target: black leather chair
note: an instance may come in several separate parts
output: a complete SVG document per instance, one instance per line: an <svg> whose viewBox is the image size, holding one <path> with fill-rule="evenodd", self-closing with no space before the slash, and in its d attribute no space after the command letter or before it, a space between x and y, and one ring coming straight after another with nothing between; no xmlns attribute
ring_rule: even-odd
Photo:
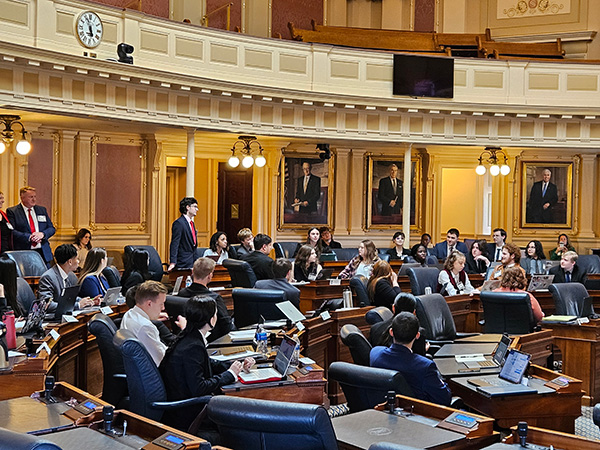
<svg viewBox="0 0 600 450"><path fill-rule="evenodd" d="M357 326L353 324L345 324L340 330L340 338L345 345L349 348L352 357L355 364L366 366L370 366L370 353L372 346Z"/></svg>
<svg viewBox="0 0 600 450"><path fill-rule="evenodd" d="M390 261L390 255L387 253L383 251L378 251L378 256L380 259L385 261L388 262Z"/></svg>
<svg viewBox="0 0 600 450"><path fill-rule="evenodd" d="M430 265L434 266L440 263L435 255L427 255L425 263L428 265Z"/></svg>
<svg viewBox="0 0 600 450"><path fill-rule="evenodd" d="M406 276L407 274L408 269L413 268L419 268L423 267L420 263L414 262L405 262L407 263L403 263L399 270L398 275L401 276Z"/></svg>
<svg viewBox="0 0 600 450"><path fill-rule="evenodd" d="M170 295L166 295L165 308L171 324L171 328L175 333L180 331L179 327L175 323L179 315L183 315L184 309L189 299L189 298Z"/></svg>
<svg viewBox="0 0 600 450"><path fill-rule="evenodd" d="M232 259L227 259L223 261L223 266L228 270L232 283L232 287L236 287L253 288L257 280L255 273L249 263L245 261Z"/></svg>
<svg viewBox="0 0 600 450"><path fill-rule="evenodd" d="M163 263L157 251L154 246L148 245L128 245L124 247L125 257L127 259L134 249L144 250L148 252L149 258L148 270L150 274L150 279L160 282L162 281L163 275L167 274L166 270L168 266L166 263Z"/></svg>
<svg viewBox="0 0 600 450"><path fill-rule="evenodd" d="M293 259L296 249L298 246L298 242L274 242L273 247L275 251L276 258L280 258Z"/></svg>
<svg viewBox="0 0 600 450"><path fill-rule="evenodd" d="M96 313L88 323L88 330L96 337L96 341L100 352L103 368L103 380L102 399L118 408L127 408L127 398L128 392L122 355L119 350L113 343L114 336L117 332L117 328L111 318L101 313Z"/></svg>
<svg viewBox="0 0 600 450"><path fill-rule="evenodd" d="M217 425L221 438L221 445L232 449L257 450L283 449L288 450L330 450L338 448L335 434L327 411L321 406L316 405L262 400L231 396L214 396L208 404L208 418Z"/></svg>
<svg viewBox="0 0 600 450"><path fill-rule="evenodd" d="M358 249L356 248L342 248L340 249L332 249L336 256L338 261L349 261L354 257L358 255Z"/></svg>
<svg viewBox="0 0 600 450"><path fill-rule="evenodd" d="M485 291L480 293L480 298L484 312L484 333L491 333L526 334L534 331L535 324L529 294L525 292L501 292Z"/></svg>
<svg viewBox="0 0 600 450"><path fill-rule="evenodd" d="M365 319L368 324L371 325L391 319L393 317L393 313L389 308L380 306L369 310L365 315Z"/></svg>
<svg viewBox="0 0 600 450"><path fill-rule="evenodd" d="M439 269L432 267L415 267L407 269L407 274L409 278L412 294L416 296L423 295L425 294L425 288L430 287L433 293L437 292L437 288L439 272Z"/></svg>
<svg viewBox="0 0 600 450"><path fill-rule="evenodd" d="M102 273L106 279L108 283L110 288L121 286L121 277L118 269L114 266L108 266L103 269Z"/></svg>
<svg viewBox="0 0 600 450"><path fill-rule="evenodd" d="M596 426L600 427L600 403L598 403L594 406L593 411L593 421Z"/></svg>
<svg viewBox="0 0 600 450"><path fill-rule="evenodd" d="M128 410L135 413L156 421L161 421L164 412L170 410L188 406L207 404L211 396L198 397L176 401L167 401L166 390L158 369L152 358L143 345L129 330L120 329L116 333L113 340L114 344L122 353L130 399ZM166 423L176 428L177 424Z"/></svg>
<svg viewBox="0 0 600 450"><path fill-rule="evenodd" d="M17 275L20 277L40 277L48 268L45 262L39 253L33 250L16 250L14 251L7 251L3 253L5 255L14 261L17 267Z"/></svg>
<svg viewBox="0 0 600 450"><path fill-rule="evenodd" d="M478 333L457 333L453 317L445 298L440 293L433 293L433 294L417 296L416 311L420 326L425 330L425 338L433 345L441 345L454 342L458 338L476 335Z"/></svg>
<svg viewBox="0 0 600 450"><path fill-rule="evenodd" d="M61 447L51 442L40 437L29 434L21 433L10 430L4 428L0 428L0 450L61 450Z"/></svg>
<svg viewBox="0 0 600 450"><path fill-rule="evenodd" d="M255 289L241 289L235 288L232 293L234 308L234 321L237 328L241 328L245 326L258 323L261 316L266 320L275 320L287 318L275 304L285 301L285 292L281 290Z"/></svg>
<svg viewBox="0 0 600 450"><path fill-rule="evenodd" d="M28 313L32 305L36 298L34 293L29 284L24 278L18 277L17 280L17 301Z"/></svg>
<svg viewBox="0 0 600 450"><path fill-rule="evenodd" d="M593 254L589 255L579 255L576 264L587 273L595 274L600 273L600 256Z"/></svg>
<svg viewBox="0 0 600 450"><path fill-rule="evenodd" d="M338 382L342 388L347 401L350 413L354 413L372 408L378 404L383 403L386 399L388 391L393 391L399 394L414 397L414 392L400 372L393 370L369 367L338 361L332 363L329 367L328 374L328 378Z"/></svg>
<svg viewBox="0 0 600 450"><path fill-rule="evenodd" d="M354 277L349 280L349 285L354 294L356 295L358 303L360 307L367 306L371 305L371 303L366 286L368 281L364 276L360 275Z"/></svg>
<svg viewBox="0 0 600 450"><path fill-rule="evenodd" d="M566 315L582 317L585 315L594 314L593 307L590 303L591 311L584 311L584 300L589 297L589 293L583 284L573 282L571 283L564 283L552 284L549 286L549 290L552 295L556 309L555 312L556 315Z"/></svg>

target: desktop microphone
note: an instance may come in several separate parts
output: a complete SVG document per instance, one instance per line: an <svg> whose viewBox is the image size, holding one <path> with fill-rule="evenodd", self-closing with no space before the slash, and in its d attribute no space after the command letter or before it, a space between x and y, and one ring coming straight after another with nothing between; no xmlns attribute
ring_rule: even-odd
<svg viewBox="0 0 600 450"><path fill-rule="evenodd" d="M526 440L528 431L528 427L527 422L519 422L518 424L517 431L519 438L521 447L527 447Z"/></svg>
<svg viewBox="0 0 600 450"><path fill-rule="evenodd" d="M390 414L394 414L396 403L396 395L395 391L391 390L387 392L387 403L388 411Z"/></svg>
<svg viewBox="0 0 600 450"><path fill-rule="evenodd" d="M114 416L114 407L109 405L103 407L104 432L109 433L113 433L112 424L112 423Z"/></svg>
<svg viewBox="0 0 600 450"><path fill-rule="evenodd" d="M45 392L44 396L46 401L46 403L57 403L56 399L53 398L52 395L55 384L55 380L53 376L46 376L45 383Z"/></svg>

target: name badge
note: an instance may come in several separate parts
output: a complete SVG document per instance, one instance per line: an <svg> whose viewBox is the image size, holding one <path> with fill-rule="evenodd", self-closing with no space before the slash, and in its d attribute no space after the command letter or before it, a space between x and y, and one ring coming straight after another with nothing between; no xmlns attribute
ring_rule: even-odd
<svg viewBox="0 0 600 450"><path fill-rule="evenodd" d="M325 321L331 318L330 313L327 311L323 311L320 315L321 319Z"/></svg>
<svg viewBox="0 0 600 450"><path fill-rule="evenodd" d="M51 329L49 334L56 342L59 339L60 335L55 329Z"/></svg>
<svg viewBox="0 0 600 450"><path fill-rule="evenodd" d="M14 229L11 223L6 222L6 225L9 230L14 230Z"/></svg>
<svg viewBox="0 0 600 450"><path fill-rule="evenodd" d="M47 220L46 216L37 216L38 223L39 222L45 222L43 223L47 222Z"/></svg>
<svg viewBox="0 0 600 450"><path fill-rule="evenodd" d="M105 306L100 309L100 310L103 314L108 315L112 314L113 312L111 307L109 306Z"/></svg>

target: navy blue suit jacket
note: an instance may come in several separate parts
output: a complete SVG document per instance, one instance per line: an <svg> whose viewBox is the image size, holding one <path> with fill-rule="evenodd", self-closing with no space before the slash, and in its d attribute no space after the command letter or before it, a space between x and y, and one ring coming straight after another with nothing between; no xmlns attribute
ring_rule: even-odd
<svg viewBox="0 0 600 450"><path fill-rule="evenodd" d="M443 260L447 258L447 241L442 242L438 243L433 247L431 254L435 255L439 259ZM459 251L466 255L468 254L468 249L465 243L459 241L454 248Z"/></svg>
<svg viewBox="0 0 600 450"><path fill-rule="evenodd" d="M175 265L176 268L191 268L195 260L195 253L198 246L194 242L191 228L186 218L183 215L173 222L172 227L169 262Z"/></svg>
<svg viewBox="0 0 600 450"><path fill-rule="evenodd" d="M414 353L403 345L394 343L389 347L377 346L372 349L370 353L370 366L374 367L400 371L415 393L416 398L427 401L447 406L450 405L452 396L450 390L447 385L442 379L435 362L423 356Z"/></svg>
<svg viewBox="0 0 600 450"><path fill-rule="evenodd" d="M30 235L31 237L31 231L28 218L21 204L18 205L8 208L6 212L9 222L14 226L13 237L13 245L15 250L31 250ZM40 232L44 233L44 237L41 242L41 250L45 261L50 262L53 258L52 252L48 240L55 234L56 230L45 207L36 205L33 208L38 220L38 227Z"/></svg>

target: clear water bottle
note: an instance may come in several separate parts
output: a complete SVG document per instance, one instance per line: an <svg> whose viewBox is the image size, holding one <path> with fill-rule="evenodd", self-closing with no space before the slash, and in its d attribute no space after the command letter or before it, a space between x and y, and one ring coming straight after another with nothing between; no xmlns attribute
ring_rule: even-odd
<svg viewBox="0 0 600 450"><path fill-rule="evenodd" d="M290 368L293 369L297 368L299 364L300 352L300 342L298 338L297 334L293 334L293 339L296 344L290 360Z"/></svg>
<svg viewBox="0 0 600 450"><path fill-rule="evenodd" d="M189 287L192 283L192 279L191 276L188 275L186 279L185 287Z"/></svg>
<svg viewBox="0 0 600 450"><path fill-rule="evenodd" d="M267 342L268 336L266 330L262 327L264 326L260 325L257 332L256 337L257 347L256 351L261 354L266 356L268 351L268 347Z"/></svg>

